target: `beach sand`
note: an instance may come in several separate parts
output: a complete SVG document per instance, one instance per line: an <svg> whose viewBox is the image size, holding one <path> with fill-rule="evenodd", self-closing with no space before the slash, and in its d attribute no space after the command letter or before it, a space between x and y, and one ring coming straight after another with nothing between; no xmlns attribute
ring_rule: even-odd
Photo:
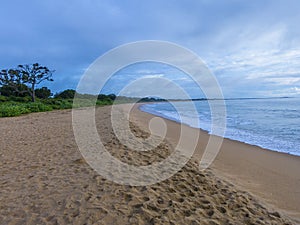
<svg viewBox="0 0 300 225"><path fill-rule="evenodd" d="M207 133L191 128L189 132L199 132L200 138L195 155L177 174L166 180L152 185L137 187L113 183L95 172L86 162L81 155L76 144L72 128L72 117L71 110L65 110L33 114L12 118L0 118L0 153L1 157L0 166L1 175L0 184L0 224L297 224L296 220L299 216L299 165L299 157L295 157L263 150L259 148L228 140L225 141L220 153L210 169L200 172L197 163L207 140ZM147 165L155 161L162 160L172 152L179 134L178 132L179 124L169 121L165 121L168 127L167 138L157 148L150 152L128 151L127 147L121 144L112 131L110 119L110 106L96 109L96 120L98 131L108 151L115 157L127 163L135 165ZM147 138L149 134L147 123L153 116L142 112L135 108L131 114L131 128L136 137Z"/></svg>

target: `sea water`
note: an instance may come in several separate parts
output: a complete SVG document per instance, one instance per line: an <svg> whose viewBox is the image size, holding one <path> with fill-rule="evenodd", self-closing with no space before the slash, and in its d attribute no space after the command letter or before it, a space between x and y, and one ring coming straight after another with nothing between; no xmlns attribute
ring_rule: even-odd
<svg viewBox="0 0 300 225"><path fill-rule="evenodd" d="M237 99L225 100L226 114L226 125L225 132L223 136L230 139L239 141L271 150L287 153L300 156L300 98L270 98L268 99ZM193 107L191 106L191 102L182 101L145 104L140 107L141 110L155 115L186 124L192 127L200 128L211 133L211 111L209 105L209 101L205 100L193 101ZM192 109L194 106L196 111ZM209 100L212 101L219 101L217 100ZM180 113L177 112L179 108Z"/></svg>

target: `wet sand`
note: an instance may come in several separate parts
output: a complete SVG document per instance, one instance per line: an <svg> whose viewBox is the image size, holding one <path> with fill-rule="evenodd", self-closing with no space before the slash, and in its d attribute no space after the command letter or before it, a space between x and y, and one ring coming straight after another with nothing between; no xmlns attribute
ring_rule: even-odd
<svg viewBox="0 0 300 225"><path fill-rule="evenodd" d="M222 146L216 158L210 168L214 169L216 175L257 196L263 200L269 207L274 207L283 211L296 218L300 221L300 157L283 153L272 151L255 146L224 138ZM189 132L199 134L199 140L194 155L194 159L199 163L209 138L209 134L205 131L189 127ZM167 137L176 147L180 133L180 124L170 120L164 119L168 127ZM148 129L148 123L155 116L141 111L135 106L132 118L136 118L136 122L145 129ZM188 136L191 134L184 134Z"/></svg>

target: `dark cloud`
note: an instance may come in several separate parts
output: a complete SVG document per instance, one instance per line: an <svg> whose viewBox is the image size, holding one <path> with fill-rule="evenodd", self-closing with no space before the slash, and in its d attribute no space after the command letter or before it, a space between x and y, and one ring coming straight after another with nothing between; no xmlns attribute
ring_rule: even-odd
<svg viewBox="0 0 300 225"><path fill-rule="evenodd" d="M124 43L141 40L152 39L171 41L184 46L195 52L208 63L209 67L214 71L221 84L224 83L224 92L229 96L241 94L233 91L239 89L227 86L233 79L235 85L247 83L252 84L247 77L254 73L259 73L258 69L269 70L261 67L259 62L252 60L252 64L245 70L245 65L237 64L238 61L247 61L250 52L254 55L263 52L273 52L281 57L282 62L280 67L293 58L293 68L298 69L295 65L299 62L299 58L295 61L300 45L300 31L298 23L300 19L300 2L295 0L265 0L245 1L237 0L219 1L213 0L161 1L142 1L76 0L59 1L55 0L30 0L26 1L16 0L5 0L1 2L0 15L0 68L6 68L25 63L39 62L56 70L55 77L55 83L48 85L54 92L69 88L75 88L80 77L88 66L98 57L112 48ZM248 94L253 95L257 94L257 89L248 84ZM284 58L282 52L296 52L294 56ZM289 86L290 90L299 90L298 82ZM243 81L238 82L237 76ZM269 55L265 58L275 58ZM224 70L217 69L222 66Z"/></svg>

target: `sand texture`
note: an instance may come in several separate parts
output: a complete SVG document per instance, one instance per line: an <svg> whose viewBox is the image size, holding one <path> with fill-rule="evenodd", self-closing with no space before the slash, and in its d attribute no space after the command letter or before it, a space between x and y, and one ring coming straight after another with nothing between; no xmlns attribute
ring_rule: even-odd
<svg viewBox="0 0 300 225"><path fill-rule="evenodd" d="M0 153L1 157L0 166L1 177L0 182L0 224L165 224L297 224L294 220L289 218L283 213L265 206L263 201L217 176L214 168L199 172L196 160L191 160L174 176L162 182L153 185L137 187L113 183L99 175L88 165L79 152L73 135L71 110L59 111L32 114L14 118L0 118ZM150 152L143 152L131 151L125 146L119 142L111 128L110 115L110 107L97 108L96 119L98 130L107 149L115 157L124 162L135 165L148 165L155 161L162 160L172 152L172 140L164 140L157 148ZM147 138L149 134L136 120L129 124L135 135L142 138Z"/></svg>
<svg viewBox="0 0 300 225"><path fill-rule="evenodd" d="M280 210L297 220L297 223L300 224L300 193L299 189L300 185L300 157L283 153L272 151L255 146L232 140L224 139L222 145L216 158L210 166L214 170L214 174L223 180L226 180L243 190L251 193L260 199L271 208L279 209ZM179 136L187 138L196 133L199 137L197 146L196 146L193 158L199 163L208 142L210 136L205 131L194 128L185 129L185 132L181 132L181 127L185 127L185 125L181 125L175 122L164 119L168 131L166 135L168 140L175 146L178 142ZM141 127L145 130L149 130L148 127L149 122L154 116L147 113L141 113L136 106L132 111L132 119ZM187 143L185 148L194 148Z"/></svg>

